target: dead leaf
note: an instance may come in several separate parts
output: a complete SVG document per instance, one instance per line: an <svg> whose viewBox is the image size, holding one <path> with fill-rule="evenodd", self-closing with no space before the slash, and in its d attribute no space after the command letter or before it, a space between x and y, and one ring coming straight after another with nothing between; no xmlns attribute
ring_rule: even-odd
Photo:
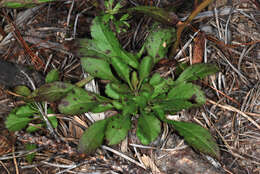
<svg viewBox="0 0 260 174"><path fill-rule="evenodd" d="M194 42L194 46L193 53L192 64L201 63L203 62L203 58L205 46L204 44L205 42L205 35L202 33L200 33L195 37Z"/></svg>
<svg viewBox="0 0 260 174"><path fill-rule="evenodd" d="M152 173L155 174L162 174L162 172L160 172L160 171L153 161L149 156L143 155L141 158L142 161L146 168L147 168L151 169Z"/></svg>

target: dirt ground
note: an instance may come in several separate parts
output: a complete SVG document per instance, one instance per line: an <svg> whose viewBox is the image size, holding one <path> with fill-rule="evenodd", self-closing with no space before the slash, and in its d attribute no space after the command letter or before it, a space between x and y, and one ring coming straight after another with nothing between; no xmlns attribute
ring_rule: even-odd
<svg viewBox="0 0 260 174"><path fill-rule="evenodd" d="M54 130L62 141L53 138L47 128L36 133L16 132L9 132L5 127L4 122L9 112L15 107L26 103L20 99L12 91L13 87L21 84L31 87L31 82L21 74L21 70L29 75L37 86L44 83L43 79L50 70L57 68L60 74L60 80L74 83L79 81L86 76L81 67L77 53L78 47L76 39L90 37L90 26L92 20L102 9L102 0L98 1L101 5L97 8L92 1L84 0L72 0L70 1L62 1L39 5L33 8L10 9L6 8L0 8L0 95L0 174L26 174L37 173L41 174L64 173L94 174L103 173L138 173L215 174L229 173L238 174L260 174L260 14L260 4L258 0L216 0L193 20L191 24L183 33L178 51L174 58L179 62L195 62L215 63L221 71L197 83L201 86L207 97L207 103L202 107L184 111L172 116L176 119L196 123L208 129L217 141L222 155L218 160L194 151L167 124L163 125L163 131L159 139L149 146L143 146L138 143L134 134L130 132L128 138L118 145L111 147L104 145L93 155L89 156L79 155L76 150L79 139L85 128L91 124L85 114L72 116L57 114L59 126ZM153 19L144 15L136 14L129 21L130 27L124 32L117 36L126 50L137 52L146 38ZM153 1L139 0L123 0L125 7L140 5L158 6L166 8L174 4L173 0L158 0ZM32 163L28 163L25 157L30 151L25 150L25 143L32 143L37 145L35 157ZM196 1L190 5L180 8L176 13L181 19L189 14L195 7ZM157 70L168 75L176 64L165 64ZM105 113L93 117L105 117ZM98 89L94 82L90 86ZM51 106L55 109L56 106L54 102ZM1 68L1 64L5 67L11 68ZM199 28L200 32L196 33Z"/></svg>

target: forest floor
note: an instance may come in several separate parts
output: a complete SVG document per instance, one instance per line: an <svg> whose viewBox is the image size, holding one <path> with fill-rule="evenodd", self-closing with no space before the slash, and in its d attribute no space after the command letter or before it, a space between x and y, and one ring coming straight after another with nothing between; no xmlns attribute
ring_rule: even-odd
<svg viewBox="0 0 260 174"><path fill-rule="evenodd" d="M25 70L27 65L34 68L28 71L29 75L36 73L37 75L32 78L37 87L45 81L41 81L51 69L58 69L60 76L60 80L75 83L84 78L86 74L81 67L79 58L76 54L78 50L77 39L82 38L90 38L90 26L93 19L104 7L101 0L99 6L91 1L72 0L43 4L30 8L11 9L7 8L0 8L0 64L7 61L13 63L4 66L10 66L10 71L14 68L9 77L6 69L0 68L0 133L0 174L18 173L25 174L34 173L45 174L60 173L161 173L192 174L196 173L207 174L229 173L240 174L260 174L260 15L260 3L256 0L226 0L216 0L210 5L187 27L182 35L180 44L174 59L179 63L187 62L192 63L202 62L215 64L219 67L220 71L199 83L206 95L207 101L203 107L183 111L174 115L175 119L196 123L208 129L216 140L220 148L221 158L217 160L194 151L168 125L163 125L162 144L154 144L150 146L141 146L135 143L135 135L129 134L128 138L118 145L110 147L104 145L94 154L90 156L80 156L75 152L79 139L84 131L91 123L84 114L72 116L57 114L58 126L55 131L65 144L58 141L46 129L33 133L28 133L24 131L10 132L6 129L4 123L9 112L14 108L26 104L13 92L13 87L17 85L31 85L27 78L17 78L17 69ZM130 27L116 36L127 51L138 52L145 40L154 19L143 14L134 14L128 21ZM164 8L172 6L175 1L165 0L152 1L140 0L123 0L124 8L139 5L158 6ZM185 4L178 8L176 14L181 18L187 16L196 6L190 0L190 5ZM176 63L162 63L158 71L167 74L175 67ZM28 143L36 144L37 148L29 152L25 147ZM30 164L25 156L34 151L35 155L33 160ZM55 109L56 105L52 102L51 106Z"/></svg>

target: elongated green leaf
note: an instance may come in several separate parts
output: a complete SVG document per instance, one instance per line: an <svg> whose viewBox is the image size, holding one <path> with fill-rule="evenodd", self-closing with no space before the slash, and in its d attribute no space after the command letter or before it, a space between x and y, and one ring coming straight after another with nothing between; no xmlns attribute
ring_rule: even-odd
<svg viewBox="0 0 260 174"><path fill-rule="evenodd" d="M110 83L108 84L107 84L105 88L105 92L107 96L112 98L113 99L120 99L120 94L110 86L113 84Z"/></svg>
<svg viewBox="0 0 260 174"><path fill-rule="evenodd" d="M133 55L129 53L128 53L122 49L119 42L114 34L110 29L108 25L103 22L101 17L96 17L93 21L93 23L91 27L91 36L93 37L94 41L95 44L97 48L110 57L116 57L125 63L135 68L139 67L138 66L138 63L137 58Z"/></svg>
<svg viewBox="0 0 260 174"><path fill-rule="evenodd" d="M110 59L110 57L104 52L98 48L94 40L87 39L83 38L85 39L79 39L79 48L80 46L79 52L76 53L78 57L87 57L98 58L102 58L107 61L111 60Z"/></svg>
<svg viewBox="0 0 260 174"><path fill-rule="evenodd" d="M167 122L171 124L172 124L181 136L183 136L186 142L195 149L203 153L219 159L220 155L220 153L219 148L214 139L206 129L198 125L193 123L184 122L172 121Z"/></svg>
<svg viewBox="0 0 260 174"><path fill-rule="evenodd" d="M132 92L129 87L129 86L123 83L110 83L111 88L118 93L123 94L128 94Z"/></svg>
<svg viewBox="0 0 260 174"><path fill-rule="evenodd" d="M161 130L161 124L160 122L154 115L150 114L142 114L138 120L138 122L136 134L138 138L141 142L142 144L147 145L153 141L157 138Z"/></svg>
<svg viewBox="0 0 260 174"><path fill-rule="evenodd" d="M30 125L26 128L26 132L30 133L35 132L39 130L40 130L41 127L43 127L43 124L37 124L34 126L35 125Z"/></svg>
<svg viewBox="0 0 260 174"><path fill-rule="evenodd" d="M42 86L34 91L33 92L29 97L29 101L31 99L38 101L47 101L51 102L59 100L63 97L70 91L75 87L74 85L67 83L57 81L57 82L50 83L42 85Z"/></svg>
<svg viewBox="0 0 260 174"><path fill-rule="evenodd" d="M136 71L132 71L131 76L131 83L134 89L137 89L139 82L140 84L138 77L138 76Z"/></svg>
<svg viewBox="0 0 260 174"><path fill-rule="evenodd" d="M92 58L88 57L84 57L82 58L81 59L81 64L84 70L94 77L96 77L105 80L109 80L117 82L118 81L114 76L111 71L110 65L105 60L101 59Z"/></svg>
<svg viewBox="0 0 260 174"><path fill-rule="evenodd" d="M91 112L95 113L99 113L114 109L114 106L112 104L108 103L102 103L97 105L89 111L91 111Z"/></svg>
<svg viewBox="0 0 260 174"><path fill-rule="evenodd" d="M149 35L145 43L146 48L148 55L154 58L154 63L156 63L163 58L165 58L167 55L168 49L172 42L173 43L175 41L176 33L175 35L175 30L174 28L168 29L164 29L160 28L157 26L156 25Z"/></svg>
<svg viewBox="0 0 260 174"><path fill-rule="evenodd" d="M192 103L185 99L170 99L166 100L162 99L160 100L155 100L154 103L153 110L157 110L158 109L162 110L166 112L175 113L183 110L184 109L188 109L194 106Z"/></svg>
<svg viewBox="0 0 260 174"><path fill-rule="evenodd" d="M16 86L14 89L14 92L25 97L29 96L31 93L30 89L26 86L18 85L20 86Z"/></svg>
<svg viewBox="0 0 260 174"><path fill-rule="evenodd" d="M158 21L168 25L174 26L179 22L179 18L178 17L174 12L168 11L166 9L150 6L138 6L131 8L127 10L128 12L133 13L141 13L149 16L153 18Z"/></svg>
<svg viewBox="0 0 260 174"><path fill-rule="evenodd" d="M129 128L130 130L131 125L131 121L129 116L115 115L109 120L105 133L106 140L108 141L108 145L114 145L120 143L127 135Z"/></svg>
<svg viewBox="0 0 260 174"><path fill-rule="evenodd" d="M192 104L200 106L201 105L205 103L206 101L203 91L200 90L199 86L197 86L191 83L187 83L183 82L174 87L169 91L167 99L177 99L186 100L192 103Z"/></svg>
<svg viewBox="0 0 260 174"><path fill-rule="evenodd" d="M24 1L18 0L1 0L0 3L0 9L1 7L14 8L28 8L36 6L36 5L41 3L52 2L56 0L28 0Z"/></svg>
<svg viewBox="0 0 260 174"><path fill-rule="evenodd" d="M58 122L56 116L55 116L48 117L49 120L53 128L57 128L58 124Z"/></svg>
<svg viewBox="0 0 260 174"><path fill-rule="evenodd" d="M58 108L61 113L68 114L79 114L90 111L92 109L100 103L97 98L96 95L99 95L88 91L85 91L85 90L81 88L75 87L72 91L68 93L66 97L63 98L58 106Z"/></svg>
<svg viewBox="0 0 260 174"><path fill-rule="evenodd" d="M59 71L56 69L52 69L47 75L45 79L45 82L48 83L54 82L59 80Z"/></svg>
<svg viewBox="0 0 260 174"><path fill-rule="evenodd" d="M204 78L205 77L212 74L216 73L218 70L218 69L215 65L209 64L195 64L191 66L190 66L181 73L181 74L176 81L178 83L187 81L191 81Z"/></svg>
<svg viewBox="0 0 260 174"><path fill-rule="evenodd" d="M94 123L86 130L80 139L80 141L78 147L79 151L82 153L90 154L94 152L100 145L102 145L104 138L105 130L107 123L107 119L105 120L101 120Z"/></svg>
<svg viewBox="0 0 260 174"><path fill-rule="evenodd" d="M154 73L149 82L149 84L153 86L153 87L161 83L163 80L160 75L159 73Z"/></svg>
<svg viewBox="0 0 260 174"><path fill-rule="evenodd" d="M131 85L130 80L130 67L119 59L115 57L111 57L111 63L117 73L121 79L125 81L130 85Z"/></svg>
<svg viewBox="0 0 260 174"><path fill-rule="evenodd" d="M139 65L138 70L139 78L140 82L141 82L150 75L152 69L154 64L154 61L152 57L148 56L147 56L142 59L140 64Z"/></svg>
<svg viewBox="0 0 260 174"><path fill-rule="evenodd" d="M162 80L162 82L156 85L154 85L154 90L152 95L151 98L154 98L160 95L160 94L164 94L168 92L169 88L169 87L166 80Z"/></svg>
<svg viewBox="0 0 260 174"><path fill-rule="evenodd" d="M6 128L10 131L18 131L26 127L28 124L32 119L28 117L18 116L13 113L10 113L7 118L5 122L5 124Z"/></svg>

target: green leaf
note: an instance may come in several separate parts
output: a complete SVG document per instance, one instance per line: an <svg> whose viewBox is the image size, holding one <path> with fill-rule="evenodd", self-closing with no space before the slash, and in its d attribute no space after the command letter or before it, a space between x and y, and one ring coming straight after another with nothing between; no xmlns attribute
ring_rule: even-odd
<svg viewBox="0 0 260 174"><path fill-rule="evenodd" d="M172 114L183 110L184 109L188 109L194 106L193 104L185 99L171 99L165 100L161 99L163 100L156 100L152 102L154 102L154 106L151 108L154 110L160 109L161 110L172 113Z"/></svg>
<svg viewBox="0 0 260 174"><path fill-rule="evenodd" d="M199 79L201 79L209 75L216 73L218 70L218 69L215 65L211 64L195 64L188 67L188 68L183 71L176 81L178 83L188 81L193 81Z"/></svg>
<svg viewBox="0 0 260 174"><path fill-rule="evenodd" d="M20 117L27 117L32 116L36 113L38 113L38 111L34 108L33 108L31 104L28 104L21 106L15 109L15 115L16 115Z"/></svg>
<svg viewBox="0 0 260 174"><path fill-rule="evenodd" d="M67 96L62 99L58 106L58 108L61 113L68 114L79 114L84 113L89 111L100 103L100 100L99 102L96 96L99 95L85 90L81 88L75 87L72 91L67 94Z"/></svg>
<svg viewBox="0 0 260 174"><path fill-rule="evenodd" d="M95 152L95 151L103 142L105 131L105 130L107 123L107 119L105 120L101 120L94 123L86 130L80 139L79 143L78 148L81 153L91 154L91 153Z"/></svg>
<svg viewBox="0 0 260 174"><path fill-rule="evenodd" d="M117 57L126 64L127 64L135 68L139 67L138 66L138 62L136 58L136 57L129 53L128 53L122 49L120 44L113 32L110 30L109 26L102 21L102 17L98 16L93 21L91 28L91 36L92 36L97 48L110 57Z"/></svg>
<svg viewBox="0 0 260 174"><path fill-rule="evenodd" d="M30 95L31 93L31 91L28 87L20 85L18 87L17 85L14 89L14 92L22 96L26 97Z"/></svg>
<svg viewBox="0 0 260 174"><path fill-rule="evenodd" d="M27 153L26 158L27 162L32 163L33 160L35 156L36 152L28 154ZM25 148L27 148L25 149L30 151L33 150L37 148L37 145L35 144L26 144Z"/></svg>
<svg viewBox="0 0 260 174"><path fill-rule="evenodd" d="M156 63L163 58L164 58L167 56L168 48L172 45L170 44L174 42L176 37L175 30L174 28L169 29L165 29L161 28L158 26L154 26L154 28L150 33L145 43L146 48L148 55L154 58L154 63Z"/></svg>
<svg viewBox="0 0 260 174"><path fill-rule="evenodd" d="M56 116L52 116L48 117L48 118L53 128L57 128L58 124L58 122Z"/></svg>
<svg viewBox="0 0 260 174"><path fill-rule="evenodd" d="M59 71L56 69L52 69L47 75L45 79L45 82L48 83L54 82L59 80Z"/></svg>
<svg viewBox="0 0 260 174"><path fill-rule="evenodd" d="M108 62L102 59L98 59L89 57L82 57L81 60L81 64L84 70L88 73L94 77L96 77L105 80L109 80L117 82L118 81L114 76L111 71L111 70L110 66Z"/></svg>
<svg viewBox="0 0 260 174"><path fill-rule="evenodd" d="M46 101L51 102L59 100L63 97L75 87L75 86L71 84L58 81L56 82L50 83L42 85L42 86L34 91L33 92L29 97L29 101L31 99L38 101Z"/></svg>
<svg viewBox="0 0 260 174"><path fill-rule="evenodd" d="M18 131L26 127L28 124L32 119L28 117L18 116L12 113L10 113L7 118L5 122L5 124L6 128L10 131Z"/></svg>
<svg viewBox="0 0 260 174"><path fill-rule="evenodd" d="M169 87L166 80L163 79L162 82L156 85L154 85L154 90L152 95L151 98L154 98L161 94L165 94L167 91L168 93Z"/></svg>
<svg viewBox="0 0 260 174"><path fill-rule="evenodd" d="M138 138L141 142L142 144L147 145L153 141L157 138L161 130L161 124L160 122L154 115L150 114L143 114L139 117L138 121L136 134Z"/></svg>
<svg viewBox="0 0 260 174"><path fill-rule="evenodd" d="M127 11L130 13L141 13L147 15L164 24L165 24L169 25L174 26L179 22L179 18L178 17L175 13L171 11L167 11L166 9L150 6L135 6L137 7L129 8Z"/></svg>
<svg viewBox="0 0 260 174"><path fill-rule="evenodd" d="M116 116L112 116L108 123L105 133L106 140L108 141L108 145L114 145L120 143L127 135L129 128L130 130L131 125L131 121L129 115L125 116L119 115L114 115Z"/></svg>
<svg viewBox="0 0 260 174"><path fill-rule="evenodd" d="M110 83L111 88L118 93L123 94L128 94L132 92L129 87L129 86L123 83Z"/></svg>
<svg viewBox="0 0 260 174"><path fill-rule="evenodd" d="M187 83L183 82L174 87L169 91L167 99L180 99L187 100L193 104L199 106L205 103L206 101L203 91L200 90L199 86L195 85L194 85L191 83Z"/></svg>
<svg viewBox="0 0 260 174"><path fill-rule="evenodd" d="M184 136L185 141L191 146L195 149L205 154L209 155L218 159L220 158L220 153L219 148L214 139L206 129L198 125L193 123L184 122L172 121L167 122L171 124L174 126L174 127L183 138Z"/></svg>
<svg viewBox="0 0 260 174"><path fill-rule="evenodd" d="M43 124L36 124L35 126L31 125L30 125L26 128L26 132L31 133L37 131L42 127L43 127Z"/></svg>
<svg viewBox="0 0 260 174"><path fill-rule="evenodd" d="M131 76L131 83L134 89L137 89L139 81L138 78L137 72L136 71L132 71Z"/></svg>
<svg viewBox="0 0 260 174"><path fill-rule="evenodd" d="M154 73L149 82L149 84L153 86L153 87L159 84L163 81L163 77L162 79L159 73Z"/></svg>
<svg viewBox="0 0 260 174"><path fill-rule="evenodd" d="M147 98L144 96L135 96L133 99L136 104L142 109L144 109L147 105Z"/></svg>
<svg viewBox="0 0 260 174"><path fill-rule="evenodd" d="M131 86L130 79L130 67L119 59L115 57L111 57L111 63L117 73L120 78L121 78L129 84L129 86Z"/></svg>
<svg viewBox="0 0 260 174"><path fill-rule="evenodd" d="M95 42L94 40L86 39L79 39L79 45L80 49L79 47L78 57L87 57L98 58L102 58L107 61L111 60L110 59L110 57L104 52L97 47Z"/></svg>
<svg viewBox="0 0 260 174"><path fill-rule="evenodd" d="M124 106L122 103L115 100L114 101L113 99L112 104L117 110L122 110Z"/></svg>
<svg viewBox="0 0 260 174"><path fill-rule="evenodd" d="M112 88L112 83L108 83L110 84L107 84L105 88L105 92L107 96L112 98L113 99L120 99L120 95L117 91Z"/></svg>
<svg viewBox="0 0 260 174"><path fill-rule="evenodd" d="M148 56L147 56L142 59L140 65L139 63L138 71L140 82L140 83L146 78L150 75L152 69L154 64L154 61L152 57Z"/></svg>
<svg viewBox="0 0 260 174"><path fill-rule="evenodd" d="M138 107L135 102L136 101L132 100L133 96L126 96L128 97L128 101L124 103L124 107L121 109L123 110L122 113L125 117L125 115L131 115L129 114L135 115L137 112Z"/></svg>
<svg viewBox="0 0 260 174"><path fill-rule="evenodd" d="M114 106L112 104L108 103L103 103L99 104L90 110L91 112L95 113L99 113L114 109Z"/></svg>

